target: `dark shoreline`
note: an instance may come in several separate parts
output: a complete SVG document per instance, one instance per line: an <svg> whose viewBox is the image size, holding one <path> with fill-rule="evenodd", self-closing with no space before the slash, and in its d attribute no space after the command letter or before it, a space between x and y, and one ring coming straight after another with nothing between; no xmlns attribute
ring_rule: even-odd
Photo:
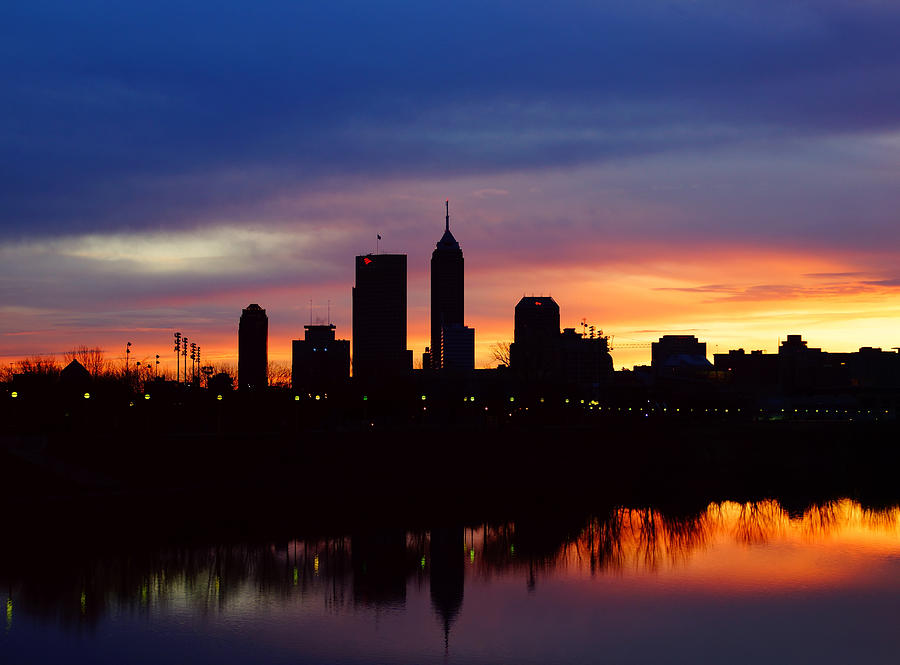
<svg viewBox="0 0 900 665"><path fill-rule="evenodd" d="M492 431L439 428L368 432L307 432L301 435L171 436L133 435L6 438L2 456L8 534L44 533L48 530L101 536L111 530L121 537L137 536L149 529L178 538L220 534L237 536L299 529L309 532L334 532L366 525L410 525L498 520L600 510L612 505L658 505L678 511L703 507L714 501L778 498L788 505L845 496L873 505L890 505L900 498L896 480L900 451L897 423L771 422L741 423L606 422L600 427L508 427Z"/></svg>

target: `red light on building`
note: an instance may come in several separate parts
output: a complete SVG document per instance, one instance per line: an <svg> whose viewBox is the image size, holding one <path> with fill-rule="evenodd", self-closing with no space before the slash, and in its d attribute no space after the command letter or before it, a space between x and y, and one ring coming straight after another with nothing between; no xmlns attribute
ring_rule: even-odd
<svg viewBox="0 0 900 665"><path fill-rule="evenodd" d="M538 306L542 305L541 301L535 301L535 303L534 304Z"/></svg>
<svg viewBox="0 0 900 665"><path fill-rule="evenodd" d="M366 258L363 259L364 264L367 265L373 262L372 259L366 257Z"/></svg>

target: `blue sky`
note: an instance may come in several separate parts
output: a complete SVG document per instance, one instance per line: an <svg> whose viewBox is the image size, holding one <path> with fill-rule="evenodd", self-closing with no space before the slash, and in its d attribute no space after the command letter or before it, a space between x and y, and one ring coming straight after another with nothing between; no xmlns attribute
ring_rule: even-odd
<svg viewBox="0 0 900 665"><path fill-rule="evenodd" d="M552 291L578 322L584 316L621 330L694 328L743 344L737 321L714 321L722 307L673 318L655 297L699 288L714 301L767 297L790 313L814 294L820 310L838 315L896 310L900 152L900 5L880 1L675 2L245 3L9 2L0 9L0 70L5 84L0 116L1 355L58 350L59 346L139 329L163 331L186 320L211 337L231 332L235 312L252 300L283 314L285 349L305 321L308 300L334 300L337 323L348 327L353 254L368 250L376 230L385 236L387 249L410 253L411 335L427 318L427 258L440 233L442 200L448 195L469 268L469 310L484 345L511 331L512 307L523 291ZM603 302L619 283L643 286L648 312ZM773 339L784 324L772 318L745 340ZM819 318L797 319L813 331Z"/></svg>

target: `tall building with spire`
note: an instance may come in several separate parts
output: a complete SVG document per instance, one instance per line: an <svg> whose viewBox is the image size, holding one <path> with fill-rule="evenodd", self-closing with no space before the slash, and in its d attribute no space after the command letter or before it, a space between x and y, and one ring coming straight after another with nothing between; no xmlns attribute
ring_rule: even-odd
<svg viewBox="0 0 900 665"><path fill-rule="evenodd" d="M449 366L443 350L447 348L448 338L455 340L469 339L469 335L462 335L458 332L464 327L464 258L459 244L449 230L449 199L446 204L445 231L433 252L431 262L431 362L434 369L448 368ZM474 364L474 345L472 351L472 365L458 369L471 369ZM472 346L474 344L474 331L471 331Z"/></svg>

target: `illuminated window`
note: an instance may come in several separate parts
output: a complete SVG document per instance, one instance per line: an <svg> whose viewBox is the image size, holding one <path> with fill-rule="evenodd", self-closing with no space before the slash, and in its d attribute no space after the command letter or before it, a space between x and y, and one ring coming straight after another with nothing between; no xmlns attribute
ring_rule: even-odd
<svg viewBox="0 0 900 665"><path fill-rule="evenodd" d="M12 399L13 398L17 398L18 397L18 393L17 391L13 391L11 394Z"/></svg>
<svg viewBox="0 0 900 665"><path fill-rule="evenodd" d="M90 399L91 396L89 392L85 392L84 395L84 399Z"/></svg>
<svg viewBox="0 0 900 665"><path fill-rule="evenodd" d="M149 400L151 397L152 396L148 393L149 394L145 394L144 397L145 400Z"/></svg>
<svg viewBox="0 0 900 665"><path fill-rule="evenodd" d="M294 397L294 401L300 401L300 397L299 395L295 395Z"/></svg>
<svg viewBox="0 0 900 665"><path fill-rule="evenodd" d="M216 396L218 401L222 401L223 399L223 395L220 394Z"/></svg>

